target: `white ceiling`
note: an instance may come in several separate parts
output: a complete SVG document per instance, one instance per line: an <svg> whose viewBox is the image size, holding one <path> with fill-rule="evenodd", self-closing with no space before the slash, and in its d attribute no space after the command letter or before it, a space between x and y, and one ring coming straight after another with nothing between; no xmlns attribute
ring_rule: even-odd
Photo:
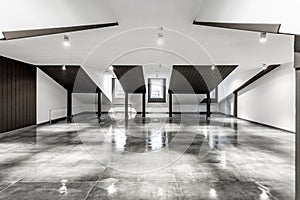
<svg viewBox="0 0 300 200"><path fill-rule="evenodd" d="M291 63L293 59L293 37L282 35L268 35L268 42L264 44L259 43L259 33L228 30L197 26L192 24L194 19L205 20L251 22L259 22L260 19L266 22L267 16L272 16L270 22L281 23L278 14L278 8L283 5L272 2L272 6L277 5L276 9L265 10L267 5L271 5L269 0L255 0L255 6L247 0L227 0L221 2L217 0L123 0L91 0L87 1L79 0L26 0L12 0L2 2L1 7L5 8L0 13L0 31L42 28L113 22L118 21L121 26L79 32L69 33L71 45L68 49L62 45L63 34L0 42L0 54L34 64L81 64L88 74L103 88L105 83L98 80L110 64L136 64L159 63L166 65L189 63L196 64L238 64L239 68L229 77L230 85L238 80L239 84L245 81L250 76L260 70L262 63ZM160 26L164 27L164 33L165 44L159 48L156 44L158 30ZM290 24L284 27L287 32L289 27L296 31L295 25ZM224 94L230 93L235 87L231 87ZM246 8L252 10L246 12ZM257 9L259 14L255 15Z"/></svg>
<svg viewBox="0 0 300 200"><path fill-rule="evenodd" d="M28 29L46 28L53 27L73 26L87 24L94 24L117 21L109 1L107 0L90 0L86 1L80 0L25 0L10 0L1 2L0 23L0 30L4 31Z"/></svg>
<svg viewBox="0 0 300 200"><path fill-rule="evenodd" d="M226 0L222 1L218 0L204 0L203 5L196 19L200 21L208 21L231 22L237 22L260 23L277 23L281 24L281 32L285 33L300 34L300 27L299 22L300 14L299 10L300 6L300 0L286 0L282 1L266 0Z"/></svg>

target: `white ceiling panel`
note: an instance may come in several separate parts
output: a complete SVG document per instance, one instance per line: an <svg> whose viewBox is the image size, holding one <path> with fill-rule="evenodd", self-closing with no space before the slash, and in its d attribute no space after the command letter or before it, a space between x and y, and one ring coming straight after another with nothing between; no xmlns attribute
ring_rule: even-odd
<svg viewBox="0 0 300 200"><path fill-rule="evenodd" d="M0 24L0 30L3 31L30 29L35 29L55 27L72 26L87 24L97 24L111 22L115 22L116 19L109 0L90 0L86 1L82 0L26 0L10 0L8 1L1 1Z"/></svg>

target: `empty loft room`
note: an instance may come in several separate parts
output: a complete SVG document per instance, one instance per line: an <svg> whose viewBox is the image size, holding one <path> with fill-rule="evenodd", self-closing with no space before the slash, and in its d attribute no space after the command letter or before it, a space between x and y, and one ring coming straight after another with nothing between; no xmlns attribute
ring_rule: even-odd
<svg viewBox="0 0 300 200"><path fill-rule="evenodd" d="M275 1L269 0L74 0L12 0L2 1L0 15L0 199L11 200L91 200L95 199L136 200L300 200L300 105L300 0Z"/></svg>

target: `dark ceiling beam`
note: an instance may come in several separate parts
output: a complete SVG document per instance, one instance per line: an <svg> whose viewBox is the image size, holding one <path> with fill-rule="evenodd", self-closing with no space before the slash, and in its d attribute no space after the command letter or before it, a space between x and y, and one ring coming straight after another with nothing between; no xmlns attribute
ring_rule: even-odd
<svg viewBox="0 0 300 200"><path fill-rule="evenodd" d="M216 65L214 70L211 65L173 65L173 68L170 80L169 88L169 92L176 94L206 94L210 92L216 88L224 79L238 67L238 65Z"/></svg>
<svg viewBox="0 0 300 200"><path fill-rule="evenodd" d="M267 69L261 71L257 74L251 78L243 84L232 93L236 93L240 91L256 81L261 78L267 74L280 66L280 64L276 64L274 65L269 65L267 68Z"/></svg>
<svg viewBox="0 0 300 200"><path fill-rule="evenodd" d="M56 65L55 66L51 65L43 66L44 65L37 67L41 70L63 87L68 91L70 91L74 93L96 93L100 91L102 90L94 83L94 82L84 70L79 66L66 66L66 70L62 70L62 66Z"/></svg>
<svg viewBox="0 0 300 200"><path fill-rule="evenodd" d="M3 33L4 39L2 40L12 40L16 39L29 38L33 37L49 35L65 33L70 32L84 31L85 30L98 29L108 27L118 26L119 25L118 22L114 22L112 23L97 24L91 25L72 26L66 27L51 28L39 29L26 30L8 31L4 31Z"/></svg>
<svg viewBox="0 0 300 200"><path fill-rule="evenodd" d="M274 33L278 34L281 26L281 24L264 24L246 23L232 23L214 22L208 22L194 21L193 23L194 25L205 26L213 27L218 28L230 29L248 31L261 32Z"/></svg>
<svg viewBox="0 0 300 200"><path fill-rule="evenodd" d="M146 93L146 86L144 77L143 68L141 65L113 65L113 70L121 85L125 93Z"/></svg>

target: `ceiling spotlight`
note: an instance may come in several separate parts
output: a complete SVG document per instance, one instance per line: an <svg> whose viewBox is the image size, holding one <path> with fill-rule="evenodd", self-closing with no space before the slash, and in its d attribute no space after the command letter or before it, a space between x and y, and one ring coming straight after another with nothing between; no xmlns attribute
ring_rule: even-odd
<svg viewBox="0 0 300 200"><path fill-rule="evenodd" d="M260 41L261 43L265 43L267 40L267 34L268 33L264 32L260 34Z"/></svg>
<svg viewBox="0 0 300 200"><path fill-rule="evenodd" d="M267 69L267 64L263 64L263 65L262 69L265 70Z"/></svg>
<svg viewBox="0 0 300 200"><path fill-rule="evenodd" d="M64 38L63 43L65 47L69 47L70 46L70 42L69 37L68 35L64 35Z"/></svg>
<svg viewBox="0 0 300 200"><path fill-rule="evenodd" d="M109 66L109 70L112 71L113 71L113 66Z"/></svg>
<svg viewBox="0 0 300 200"><path fill-rule="evenodd" d="M211 70L215 70L215 65L213 64L212 63Z"/></svg>
<svg viewBox="0 0 300 200"><path fill-rule="evenodd" d="M164 42L162 33L158 33L157 44L159 45L163 45Z"/></svg>
<svg viewBox="0 0 300 200"><path fill-rule="evenodd" d="M66 66L64 64L62 67L63 72L64 71L66 70Z"/></svg>
<svg viewBox="0 0 300 200"><path fill-rule="evenodd" d="M164 41L162 32L163 30L163 29L161 26L159 29L160 32L158 33L157 42L158 45L163 45Z"/></svg>

